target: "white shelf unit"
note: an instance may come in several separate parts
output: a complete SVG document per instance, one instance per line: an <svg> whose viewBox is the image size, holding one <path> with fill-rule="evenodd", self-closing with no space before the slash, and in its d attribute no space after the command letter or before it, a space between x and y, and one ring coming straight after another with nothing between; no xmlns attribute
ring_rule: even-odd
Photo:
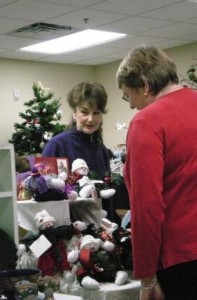
<svg viewBox="0 0 197 300"><path fill-rule="evenodd" d="M13 145L9 144L4 145L0 145L0 228L2 229L12 238L16 245L18 244L18 236L17 213L17 204L16 181L15 158Z"/></svg>

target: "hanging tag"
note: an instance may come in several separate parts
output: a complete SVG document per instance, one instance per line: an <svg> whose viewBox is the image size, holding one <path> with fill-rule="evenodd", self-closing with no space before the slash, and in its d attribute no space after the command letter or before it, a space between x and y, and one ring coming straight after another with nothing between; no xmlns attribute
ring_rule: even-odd
<svg viewBox="0 0 197 300"><path fill-rule="evenodd" d="M47 238L43 235L42 235L29 247L30 249L34 254L37 258L38 258L52 246L52 245Z"/></svg>

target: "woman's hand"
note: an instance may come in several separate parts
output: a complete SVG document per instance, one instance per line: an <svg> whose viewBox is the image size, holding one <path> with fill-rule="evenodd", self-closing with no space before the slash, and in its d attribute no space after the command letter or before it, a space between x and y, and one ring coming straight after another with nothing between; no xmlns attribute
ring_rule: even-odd
<svg viewBox="0 0 197 300"><path fill-rule="evenodd" d="M140 290L140 295L139 300L164 300L165 298L160 286L158 282L152 289L148 290L146 290L142 288Z"/></svg>
<svg viewBox="0 0 197 300"><path fill-rule="evenodd" d="M147 278L143 278L141 281L140 297L139 300L164 300L164 295L158 282L157 279L156 275L154 275L152 276Z"/></svg>

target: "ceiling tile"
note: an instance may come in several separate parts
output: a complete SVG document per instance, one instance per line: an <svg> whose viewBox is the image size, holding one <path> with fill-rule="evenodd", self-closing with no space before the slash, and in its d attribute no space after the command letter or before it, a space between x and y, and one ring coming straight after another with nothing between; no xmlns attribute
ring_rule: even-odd
<svg viewBox="0 0 197 300"><path fill-rule="evenodd" d="M53 18L49 19L52 23L64 25L68 25L72 26L76 28L95 28L104 24L107 24L124 18L126 16L125 15L106 12L102 12L102 15L99 11L87 9L81 9L68 13L70 14L63 15ZM87 19L87 24L86 22Z"/></svg>
<svg viewBox="0 0 197 300"><path fill-rule="evenodd" d="M137 14L152 10L157 8L167 6L165 5L170 5L177 2L182 2L182 0L136 0L109 0L93 5L92 8L110 12L123 13L131 15Z"/></svg>
<svg viewBox="0 0 197 300"><path fill-rule="evenodd" d="M184 40L185 39L187 39L187 34L195 33L197 29L196 25L192 24L181 23L175 24L177 23L173 24L159 28L151 30L144 31L142 35L150 36L154 37L169 38L169 39L176 38L180 39L180 38Z"/></svg>
<svg viewBox="0 0 197 300"><path fill-rule="evenodd" d="M0 34L3 33L5 33L15 29L18 28L28 25L29 25L29 22L28 21L13 19L3 18L5 17L0 17Z"/></svg>
<svg viewBox="0 0 197 300"><path fill-rule="evenodd" d="M169 25L167 24L172 23L169 21L157 20L149 18L134 17L130 17L122 20L107 24L108 25L100 26L100 29L113 31L125 33L130 34L135 34L149 29L160 28L158 27Z"/></svg>
<svg viewBox="0 0 197 300"><path fill-rule="evenodd" d="M0 12L0 16L3 16L9 18L19 19L23 20L40 21L46 20L52 17L54 17L73 10L74 8L69 6L57 5L49 3L48 2L47 6L45 2L30 0L20 0L16 2L14 2L3 7L1 7Z"/></svg>
<svg viewBox="0 0 197 300"><path fill-rule="evenodd" d="M154 19L159 19L175 21L181 21L186 20L189 18L196 17L197 3L193 3L188 1L183 1L185 2L173 4L169 6L165 7L164 7L161 9L155 9L152 11L142 14L142 16L156 18ZM178 10L178 14L177 12Z"/></svg>
<svg viewBox="0 0 197 300"><path fill-rule="evenodd" d="M163 49L185 45L193 42L197 42L197 3L188 2L187 0L82 0L0 0L0 57L44 62L72 64L93 65L111 62L121 60L131 47L137 46L141 44L153 44ZM124 38L71 53L56 55L48 55L37 53L32 53L19 51L19 48L31 45L38 42L35 36L27 36L19 37L7 35L9 31L15 31L20 28L38 22L66 26L72 26L72 32L86 28L120 32L129 34ZM47 38L54 38L54 34L47 30ZM44 34L40 40L45 40Z"/></svg>

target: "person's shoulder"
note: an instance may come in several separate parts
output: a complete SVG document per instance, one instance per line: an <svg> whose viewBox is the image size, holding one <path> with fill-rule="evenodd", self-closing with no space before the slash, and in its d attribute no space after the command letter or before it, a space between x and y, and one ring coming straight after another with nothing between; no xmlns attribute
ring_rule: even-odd
<svg viewBox="0 0 197 300"><path fill-rule="evenodd" d="M136 122L140 120L148 119L154 117L157 111L158 110L154 107L154 103L151 104L139 111L135 114L132 120L132 124L134 122Z"/></svg>
<svg viewBox="0 0 197 300"><path fill-rule="evenodd" d="M166 111L159 105L160 106L154 104L157 104L154 102L136 113L132 120L130 124L133 129L136 126L141 126L147 129L150 128L158 128L159 123L162 127L163 119L165 119L167 114L163 111Z"/></svg>
<svg viewBox="0 0 197 300"><path fill-rule="evenodd" d="M68 137L72 134L72 130L68 129L69 130L66 130L62 132L59 133L52 138L53 141L58 141L64 139Z"/></svg>
<svg viewBox="0 0 197 300"><path fill-rule="evenodd" d="M133 121L146 120L155 120L165 115L166 111L172 110L171 109L170 105L170 100L166 98L167 99L159 99L152 103L147 106L141 110L134 116Z"/></svg>
<svg viewBox="0 0 197 300"><path fill-rule="evenodd" d="M142 121L146 122L147 125L151 123L162 123L162 120L168 120L173 118L176 112L178 103L185 101L185 97L190 93L192 93L189 89L183 88L181 89L176 91L165 95L147 106L138 112L134 117L132 121L133 122L137 122Z"/></svg>

